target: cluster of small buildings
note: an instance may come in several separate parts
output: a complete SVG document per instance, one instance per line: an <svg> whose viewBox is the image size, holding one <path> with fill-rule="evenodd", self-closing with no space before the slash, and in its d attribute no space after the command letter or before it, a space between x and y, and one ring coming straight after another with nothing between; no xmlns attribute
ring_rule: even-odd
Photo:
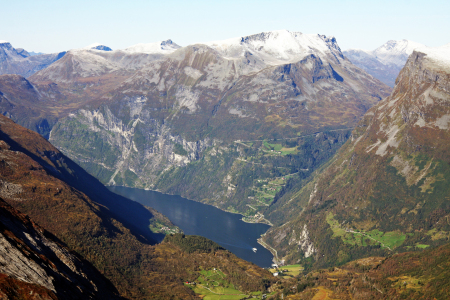
<svg viewBox="0 0 450 300"><path fill-rule="evenodd" d="M284 272L288 272L288 270L286 269L281 270L280 271L279 266L278 264L272 264L272 268L277 269L278 272L274 272L273 274L274 276L278 276L280 275ZM283 265L281 264L279 265L281 266Z"/></svg>
<svg viewBox="0 0 450 300"><path fill-rule="evenodd" d="M162 231L170 234L171 233L177 233L180 231L177 228L173 229L170 228L166 226L162 226L160 230Z"/></svg>

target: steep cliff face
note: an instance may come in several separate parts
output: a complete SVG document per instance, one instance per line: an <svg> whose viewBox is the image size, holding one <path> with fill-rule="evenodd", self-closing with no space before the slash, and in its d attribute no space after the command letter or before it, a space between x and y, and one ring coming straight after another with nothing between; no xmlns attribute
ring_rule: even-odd
<svg viewBox="0 0 450 300"><path fill-rule="evenodd" d="M239 198L243 202L239 211L244 213L249 209L246 204L262 205L251 199L256 179L267 180L298 172L273 161L287 159L286 155L299 153L297 147L306 147L304 139L297 142L297 138L318 131L338 130L351 128L366 110L388 94L389 88L351 64L342 54L334 38L281 31L181 48L159 60L152 61L118 86L92 101L81 109L60 120L53 129L49 140L104 183L156 189L166 192L181 193L175 186L184 186L181 192L183 196L217 205L225 209L236 206ZM264 175L245 183L247 175L242 170L246 152L250 151L254 166L271 166L270 170L254 171ZM281 149L291 149L287 151L272 151L280 157L267 154L272 150L263 145L262 140L279 141ZM202 184L187 188L186 175L193 180L198 175ZM316 168L321 161L298 169ZM207 175L207 170L216 170L211 175ZM244 185L246 190L236 193ZM210 193L205 191L211 185Z"/></svg>
<svg viewBox="0 0 450 300"><path fill-rule="evenodd" d="M0 199L0 272L8 277L2 279L0 283L0 293L9 297L14 298L21 294L24 298L32 296L37 299L38 295L45 299L102 299L106 298L113 299L119 299L118 293L114 286L88 262L75 253L71 251L47 231L33 222L30 218L16 210ZM11 193L21 193L9 184L6 188ZM3 181L2 194L5 194L5 183Z"/></svg>
<svg viewBox="0 0 450 300"><path fill-rule="evenodd" d="M314 259L306 261L319 267L374 253L385 254L397 251L420 249L441 244L447 241L449 236L450 191L448 181L449 167L450 75L448 45L437 49L423 48L415 51L408 59L398 78L393 93L367 112L354 130L350 139L328 165L300 190L294 191L278 202L279 208L297 203L296 213L283 226L273 228L265 237L266 242L272 243L289 260L306 259L305 251L301 246L306 239L300 235L301 229L306 227L314 247ZM290 240L296 240L300 243L286 243ZM279 219L279 224L286 222Z"/></svg>
<svg viewBox="0 0 450 300"><path fill-rule="evenodd" d="M167 124L161 124L156 120L139 116L143 108L144 99L138 98L133 98L119 105L127 106L134 119L124 123L123 118L117 117L112 113L108 106L104 106L94 111L80 110L75 114L71 114L66 120L68 125L73 125L74 130L69 133L73 138L69 140L58 143L59 139L53 136L66 130L64 124L59 123L54 129L50 140L59 144L60 149L78 161L82 166L108 184L113 184L146 187L153 182L155 176L151 173L159 173L169 166L184 166L188 163L197 159L200 153L214 143L208 138L195 142L190 142L179 136L173 136ZM148 174L148 177L143 177L142 174Z"/></svg>
<svg viewBox="0 0 450 300"><path fill-rule="evenodd" d="M198 237L190 237L179 234L179 239L156 244L168 233L177 232L177 228L166 218L154 210L112 193L39 135L16 124L5 116L0 116L0 196L12 206L27 214L69 247L91 262L99 271L115 285L121 296L131 299L200 299L184 282L197 280L205 270L220 268L225 283L244 293L264 291L276 280L269 272L240 259L211 241ZM91 274L82 268L84 260L63 246L54 238L23 215L19 216L28 225L11 225L3 215L0 221L1 252L0 273L0 296L13 289L29 296L30 290L46 299L56 299L62 293L77 289L87 297L72 293L76 299L93 297L102 291L101 276L89 282ZM113 298L115 289L111 287L110 294L102 293L100 298ZM151 233L150 228L165 228ZM23 233L24 226L30 229ZM60 299L71 299L69 295Z"/></svg>

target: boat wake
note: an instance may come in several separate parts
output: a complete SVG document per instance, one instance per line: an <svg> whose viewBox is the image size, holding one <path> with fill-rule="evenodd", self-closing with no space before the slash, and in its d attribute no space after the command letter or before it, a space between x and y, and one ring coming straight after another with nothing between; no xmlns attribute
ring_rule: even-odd
<svg viewBox="0 0 450 300"><path fill-rule="evenodd" d="M241 246L233 244L231 244L223 242L216 242L219 244L225 247L225 249L227 245L228 246L244 249L251 250L256 253L257 248L253 248L250 246Z"/></svg>

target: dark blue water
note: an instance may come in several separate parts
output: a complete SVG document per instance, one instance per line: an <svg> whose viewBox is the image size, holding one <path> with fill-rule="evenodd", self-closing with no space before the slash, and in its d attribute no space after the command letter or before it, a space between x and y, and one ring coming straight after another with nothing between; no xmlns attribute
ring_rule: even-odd
<svg viewBox="0 0 450 300"><path fill-rule="evenodd" d="M203 236L214 241L230 251L240 258L252 262L261 267L269 267L272 262L272 254L267 250L257 243L257 239L265 232L269 229L269 225L245 223L241 219L241 215L225 212L212 206L193 201L174 195L163 194L158 192L122 187L109 187L110 190L125 197L155 209L166 216L187 235L198 235ZM252 247L258 249L256 253L252 251Z"/></svg>

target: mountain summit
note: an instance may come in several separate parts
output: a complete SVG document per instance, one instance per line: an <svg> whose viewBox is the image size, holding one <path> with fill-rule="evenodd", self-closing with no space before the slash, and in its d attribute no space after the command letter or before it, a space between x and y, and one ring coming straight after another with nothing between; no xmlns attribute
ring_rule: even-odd
<svg viewBox="0 0 450 300"><path fill-rule="evenodd" d="M405 64L409 55L413 52L414 49L424 47L424 45L411 41L403 39L404 40L391 40L372 51L357 49L349 49L344 51L344 55L354 64L391 87L395 86L395 81L401 69Z"/></svg>
<svg viewBox="0 0 450 300"><path fill-rule="evenodd" d="M130 53L134 53L157 54L168 54L173 52L181 47L172 41L172 40L169 39L165 41L161 41L153 43L138 43L140 44L133 45L123 50L124 51Z"/></svg>
<svg viewBox="0 0 450 300"><path fill-rule="evenodd" d="M399 41L391 40L387 42L373 51L372 50L372 54L381 62L386 65L392 64L398 66L402 68L405 64L409 56L417 48L421 48L425 45L404 39Z"/></svg>
<svg viewBox="0 0 450 300"><path fill-rule="evenodd" d="M248 36L233 38L221 41L208 42L204 44L216 50L227 58L237 58L243 56L249 52L265 61L268 65L277 65L289 62L295 62L300 60L308 55L313 54L318 55L322 57L332 53L342 55L334 37L327 37L323 35L315 34L304 34L300 32L290 32L286 30L264 32Z"/></svg>
<svg viewBox="0 0 450 300"><path fill-rule="evenodd" d="M273 208L289 212L292 218L278 218L279 224L286 222L283 226L272 228L264 239L288 260L295 261L309 258L308 264L313 262L317 268L369 255L387 255L391 253L418 250L447 243L450 235L449 217L450 213L450 147L448 142L450 138L450 44L435 48L419 47L411 54L399 75L393 93L368 111L353 131L350 139L339 151L326 168L306 185L279 200ZM289 240L289 244L280 242Z"/></svg>
<svg viewBox="0 0 450 300"><path fill-rule="evenodd" d="M21 75L25 77L29 77L36 72L45 68L62 57L64 56L65 52L50 54L31 55L27 51L21 48L15 49L9 42L2 40L0 43L0 75L7 74L16 74Z"/></svg>
<svg viewBox="0 0 450 300"><path fill-rule="evenodd" d="M88 50L96 50L107 51L111 51L113 50L109 47L99 43L94 43L90 45L83 48L81 49Z"/></svg>

